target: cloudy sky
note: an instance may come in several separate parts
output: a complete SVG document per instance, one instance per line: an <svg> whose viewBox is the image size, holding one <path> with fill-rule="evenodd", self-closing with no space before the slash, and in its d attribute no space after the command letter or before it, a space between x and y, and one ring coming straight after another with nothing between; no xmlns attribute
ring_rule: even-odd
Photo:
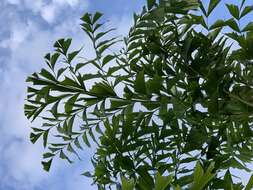
<svg viewBox="0 0 253 190"><path fill-rule="evenodd" d="M25 79L27 75L37 71L44 66L43 57L46 53L52 50L53 41L63 37L72 37L75 45L78 46L85 44L84 34L79 26L80 22L79 18L86 12L102 11L105 15L106 19L110 20L112 25L119 29L116 32L120 35L125 35L132 21L132 15L134 10L141 10L144 0L56 0L0 0L0 74L0 153L0 190L57 190L55 189L68 190L95 189L95 187L91 187L91 181L80 175L84 170L90 169L89 158L89 152L85 152L83 156L83 161L77 161L71 165L61 160L53 163L50 173L44 172L40 163L43 151L42 144L32 145L29 140L30 128L31 124L27 121L23 113L23 107L26 89Z"/></svg>
<svg viewBox="0 0 253 190"><path fill-rule="evenodd" d="M83 154L83 161L76 161L72 166L63 161L59 160L53 163L50 173L43 172L40 162L43 149L41 144L32 145L29 140L30 124L24 116L23 109L26 87L25 80L26 76L38 70L44 66L43 57L46 53L52 50L52 45L55 40L64 37L72 37L76 47L85 44L84 34L79 27L80 22L79 18L86 12L102 11L114 27L119 28L116 32L120 35L125 35L132 22L132 15L133 11L140 10L145 0L0 0L0 74L0 180L0 190L54 190L58 189L65 190L97 189L89 184L92 182L80 175L83 171L90 169L89 159L90 155L88 151ZM215 17L221 17L218 13Z"/></svg>

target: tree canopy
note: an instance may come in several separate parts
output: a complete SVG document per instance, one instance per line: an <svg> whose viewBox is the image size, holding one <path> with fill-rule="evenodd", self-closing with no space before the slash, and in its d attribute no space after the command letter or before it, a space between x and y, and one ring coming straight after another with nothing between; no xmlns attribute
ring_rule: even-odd
<svg viewBox="0 0 253 190"><path fill-rule="evenodd" d="M114 37L112 29L106 28L102 13L98 12L93 14L87 13L81 18L81 27L90 40L95 54L94 58L86 59L81 56L83 50L70 51L72 39L58 39L54 45L54 52L46 54L45 59L47 67L27 78L29 84L25 106L25 113L29 120L39 120L43 125L32 128L30 139L34 143L42 137L45 150L42 163L45 170L49 171L52 161L59 157L71 163L74 155L79 159L79 154L85 147L96 147L96 152L91 159L95 171L83 172L84 176L91 177L99 189L115 188L125 190L141 190L190 189L194 190L213 189L249 190L253 188L253 177L251 177L247 185L243 185L239 176L230 172L232 168L251 172L247 165L253 161L253 127L253 22L246 22L253 9L242 0L237 4L225 4L219 0L211 0L207 2L199 0L148 0L140 14L134 14L134 24L125 38ZM214 20L210 19L220 5L225 6L230 18ZM115 45L122 47L117 52L110 48Z"/></svg>

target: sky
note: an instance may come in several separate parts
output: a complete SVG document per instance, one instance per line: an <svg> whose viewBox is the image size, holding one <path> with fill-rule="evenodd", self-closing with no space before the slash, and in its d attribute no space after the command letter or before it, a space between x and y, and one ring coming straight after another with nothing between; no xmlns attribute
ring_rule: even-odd
<svg viewBox="0 0 253 190"><path fill-rule="evenodd" d="M79 26L80 22L79 18L86 12L91 12L98 11L103 12L105 16L116 29L117 35L126 35L132 22L132 15L134 11L140 11L145 1L146 0L0 0L0 89L0 190L54 190L58 189L65 190L79 190L83 189L92 190L97 188L91 186L91 180L80 175L84 171L91 169L89 159L92 151L86 150L82 156L82 161L77 161L71 165L60 159L53 163L50 173L43 171L41 164L43 149L42 144L38 143L34 145L29 141L30 127L32 125L25 117L23 111L23 106L26 93L26 85L25 80L28 75L41 69L45 65L43 58L46 53L52 51L53 42L62 37L69 37L73 38L74 47L79 47L85 44L85 40L84 34ZM220 13L214 16L221 17L222 11ZM84 50L89 52L89 48Z"/></svg>
<svg viewBox="0 0 253 190"><path fill-rule="evenodd" d="M87 170L91 169L90 159L91 151L87 150L82 154L82 161L77 161L73 164L69 164L65 161L56 159L49 173L42 170L41 160L43 151L42 144L38 143L34 145L29 142L30 126L35 126L29 122L24 115L23 110L23 106L26 93L26 85L25 80L28 75L41 69L45 65L43 58L46 53L52 51L53 43L58 39L64 37L69 37L73 38L74 47L79 47L85 44L84 32L80 29L80 17L86 12L90 12L99 11L104 13L106 19L117 29L116 33L119 35L126 35L131 24L133 11L141 10L144 0L61 0L0 0L0 75L0 163L0 190L54 190L58 189L65 190L79 190L84 189L91 190L96 188L91 186L91 181L80 174Z"/></svg>

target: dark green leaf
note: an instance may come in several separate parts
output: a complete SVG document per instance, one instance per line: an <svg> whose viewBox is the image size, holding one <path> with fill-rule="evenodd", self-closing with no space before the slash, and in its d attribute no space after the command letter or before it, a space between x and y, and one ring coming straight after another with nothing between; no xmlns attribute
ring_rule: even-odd
<svg viewBox="0 0 253 190"><path fill-rule="evenodd" d="M82 138L85 144L89 147L91 147L91 146L87 137L87 135L85 131L82 136Z"/></svg>
<svg viewBox="0 0 253 190"><path fill-rule="evenodd" d="M253 187L253 176L252 174L245 188L245 190L251 190Z"/></svg>
<svg viewBox="0 0 253 190"><path fill-rule="evenodd" d="M253 22L248 23L243 29L242 32L244 32L253 31Z"/></svg>
<svg viewBox="0 0 253 190"><path fill-rule="evenodd" d="M240 12L239 7L233 4L226 4L227 7L230 13L235 19L239 20L240 16Z"/></svg>
<svg viewBox="0 0 253 190"><path fill-rule="evenodd" d="M50 161L44 162L45 161L41 162L43 166L43 169L48 172L50 169L52 163L52 159L48 160Z"/></svg>
<svg viewBox="0 0 253 190"><path fill-rule="evenodd" d="M85 172L83 173L82 174L82 175L90 178L92 177L92 174L89 172Z"/></svg>
<svg viewBox="0 0 253 190"><path fill-rule="evenodd" d="M47 146L47 142L49 130L46 130L43 134L43 146L46 147Z"/></svg>
<svg viewBox="0 0 253 190"><path fill-rule="evenodd" d="M83 15L81 19L83 21L91 25L92 23L91 19L91 15L88 13L87 13Z"/></svg>
<svg viewBox="0 0 253 190"><path fill-rule="evenodd" d="M115 58L116 57L112 55L108 55L106 56L105 56L102 62L103 67L105 65Z"/></svg>
<svg viewBox="0 0 253 190"><path fill-rule="evenodd" d="M134 87L135 91L139 93L146 94L146 85L144 75L144 71L139 72L136 76L135 83L134 82Z"/></svg>
<svg viewBox="0 0 253 190"><path fill-rule="evenodd" d="M30 136L30 141L34 144L40 137L43 133L39 133L35 134L36 133L31 133Z"/></svg>
<svg viewBox="0 0 253 190"><path fill-rule="evenodd" d="M94 24L104 15L102 13L98 12L96 12L93 17L92 23Z"/></svg>
<svg viewBox="0 0 253 190"><path fill-rule="evenodd" d="M238 25L234 19L230 19L226 21L226 24L232 29L237 32L240 32L240 29Z"/></svg>
<svg viewBox="0 0 253 190"><path fill-rule="evenodd" d="M241 13L240 18L242 18L248 14L253 11L253 6L246 6Z"/></svg>
<svg viewBox="0 0 253 190"><path fill-rule="evenodd" d="M209 16L216 7L220 2L222 0L210 0L208 8L207 16Z"/></svg>
<svg viewBox="0 0 253 190"><path fill-rule="evenodd" d="M223 20L219 20L221 19L217 20L214 24L213 23L210 27L211 30L214 29L226 26L226 22Z"/></svg>
<svg viewBox="0 0 253 190"><path fill-rule="evenodd" d="M152 9L156 2L156 0L147 0L147 5L148 9Z"/></svg>

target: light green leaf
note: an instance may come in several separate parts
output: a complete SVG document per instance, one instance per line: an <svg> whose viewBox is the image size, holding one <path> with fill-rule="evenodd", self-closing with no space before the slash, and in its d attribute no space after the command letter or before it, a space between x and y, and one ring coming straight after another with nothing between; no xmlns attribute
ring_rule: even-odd
<svg viewBox="0 0 253 190"><path fill-rule="evenodd" d="M156 174L155 185L155 190L164 190L168 189L168 186L171 182L173 178L172 176L162 176L159 172Z"/></svg>
<svg viewBox="0 0 253 190"><path fill-rule="evenodd" d="M121 176L122 188L122 190L134 190L134 188L135 184L134 179L127 180L124 176Z"/></svg>
<svg viewBox="0 0 253 190"><path fill-rule="evenodd" d="M204 174L203 168L202 167L199 161L198 161L195 167L194 174L194 182L198 182L202 177Z"/></svg>

